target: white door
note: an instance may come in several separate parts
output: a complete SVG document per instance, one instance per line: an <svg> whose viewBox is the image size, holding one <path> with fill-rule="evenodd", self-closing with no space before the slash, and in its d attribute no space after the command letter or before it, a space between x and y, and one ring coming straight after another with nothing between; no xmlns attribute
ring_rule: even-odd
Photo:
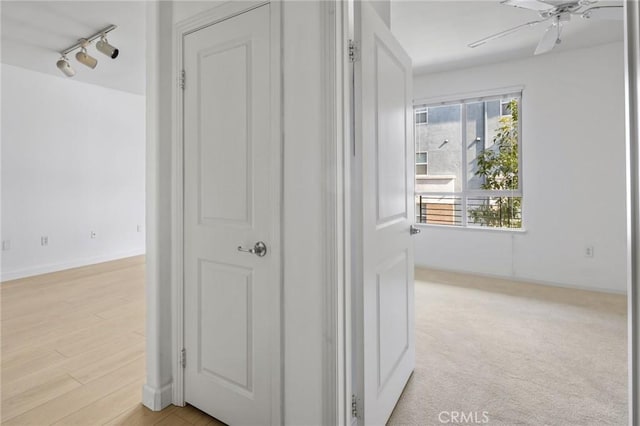
<svg viewBox="0 0 640 426"><path fill-rule="evenodd" d="M356 329L358 382L356 386L362 419L366 425L385 425L414 368L415 360L414 317L414 254L410 233L414 218L414 161L411 60L369 3L355 1L355 32L360 58L354 63L355 79L355 133L356 139L354 179L361 188L361 196L354 210L361 221L358 239L361 243L354 257L359 271L356 276Z"/></svg>
<svg viewBox="0 0 640 426"><path fill-rule="evenodd" d="M265 5L183 36L183 52L185 76L184 105L184 328L186 355L184 400L228 424L251 425L266 425L278 418L279 368L279 314L280 287L278 246L280 169L277 138L272 133L270 37L270 5Z"/></svg>

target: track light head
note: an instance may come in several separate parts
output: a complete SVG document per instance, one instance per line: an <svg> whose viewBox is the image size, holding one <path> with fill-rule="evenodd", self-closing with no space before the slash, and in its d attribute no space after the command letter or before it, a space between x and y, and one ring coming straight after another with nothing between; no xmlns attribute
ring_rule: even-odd
<svg viewBox="0 0 640 426"><path fill-rule="evenodd" d="M79 62L88 67L94 69L97 65L98 60L88 54L84 45L76 55L76 58Z"/></svg>
<svg viewBox="0 0 640 426"><path fill-rule="evenodd" d="M102 34L101 38L96 44L97 50L113 59L117 57L119 53L119 49L118 49L113 46L109 44L106 38L106 35Z"/></svg>
<svg viewBox="0 0 640 426"><path fill-rule="evenodd" d="M67 58L63 55L57 62L56 64L58 69L68 77L71 77L75 75L75 71L70 65Z"/></svg>

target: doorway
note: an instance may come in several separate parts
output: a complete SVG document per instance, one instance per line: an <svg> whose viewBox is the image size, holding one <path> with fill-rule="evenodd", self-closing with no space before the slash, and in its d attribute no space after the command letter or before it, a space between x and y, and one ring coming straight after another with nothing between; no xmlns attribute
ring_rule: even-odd
<svg viewBox="0 0 640 426"><path fill-rule="evenodd" d="M415 160L416 174L421 177L425 201L417 201L416 218L423 233L415 239L418 265L453 272L473 272L473 283L503 275L514 281L525 281L543 288L556 286L548 292L559 301L560 286L582 285L582 290L624 292L626 287L625 273L626 247L624 196L624 93L622 28L613 28L609 44L571 48L571 31L564 31L563 45L552 52L533 56L543 28L531 37L538 37L528 53L519 57L513 52L497 63L470 63L467 59L446 70L443 64L424 64L414 73L415 123L431 131ZM455 38L472 29L472 24L458 26L461 15L490 8L499 9L487 17L472 20L477 26L503 14L521 19L519 9L499 11L509 5L486 2L452 3L426 2L396 2L391 7L407 5L404 24L392 19L391 28L407 49L411 46L425 57L447 56L454 50L443 47L448 41L459 44L459 53L476 52L466 45L483 36L470 35L466 44ZM608 131L607 159L597 156L598 165L614 170L606 175L616 180L617 191L606 191L611 202L594 206L581 217L566 221L549 214L548 207L571 199L574 207L588 201L577 188L584 184L592 190L604 182L591 182L595 176L582 172L585 163L577 160L596 153L597 149L585 153L585 143L597 144L599 128L582 135L582 129L603 122L602 116L588 120L571 115L587 104L593 105L590 113L612 114ZM569 334L584 345L583 349L597 347L604 352L616 349L615 367L603 356L591 360L599 371L608 372L616 389L615 420L625 418L625 344L624 296L593 293L581 300L617 300L613 314L617 337L614 345L607 345L606 338L588 345L589 329L578 338L575 332ZM522 180L501 188L485 187L476 158L494 142L500 122L517 131L520 118L522 140L512 150L523 162L511 176L522 175ZM557 70L596 60L601 62L580 69L594 69L601 63L616 64L615 74L609 78L581 73L581 78L590 80L589 90L578 90L586 84L574 79L561 83L556 80L536 81L550 74L540 70L545 66ZM497 337L503 328L492 328L489 322L469 321L467 329L479 336L484 326L489 337ZM471 310L462 305L453 307L456 324L463 322ZM569 98L579 107L565 114L551 113ZM558 333L553 337L562 343L562 357L571 358L569 340ZM441 410L463 411L457 395L454 391L450 400L453 406L438 406ZM561 130L571 117L586 127L565 133ZM600 222L591 216L596 209L608 210L604 216L618 218L610 222ZM540 395L563 394L559 385L552 390L554 381L544 379L547 386ZM519 359L520 372L532 367L538 357ZM420 36L433 29L437 43L420 42ZM562 188L562 202L543 203L554 198L553 188ZM499 195L504 200L494 201L484 191L507 190ZM599 31L607 31L601 24L579 21L580 29L590 25ZM584 376L575 375L572 380L582 383L597 376L591 373ZM558 158L573 159L563 167L550 167ZM417 30L409 37L399 37L414 22ZM518 282L507 284L509 291L526 291ZM573 323L581 321L584 333L587 316L573 315ZM482 419L483 405L472 407L473 414ZM492 220L504 212L516 213L505 220ZM490 376L505 378L504 369L498 368ZM568 302L561 311L564 315L575 310ZM607 108L596 109L602 99L609 99ZM422 422L439 422L437 413ZM513 117L510 104L522 106ZM524 295L527 303L538 302L532 295ZM541 157L537 155L547 143L552 144ZM421 17L417 11L421 7L430 10ZM547 138L541 134L555 128L554 134ZM598 100L575 102L591 95ZM445 26L453 32L450 37L444 37ZM515 352L513 347L505 348L500 354ZM565 90L572 92L572 96L558 96ZM527 317L522 308L517 321ZM606 253L594 254L594 245ZM418 407L411 407L406 421ZM597 325L606 327L606 318ZM449 133L440 132L445 124ZM556 332L562 321L555 321ZM536 166L535 160L546 159ZM426 16L432 25L425 25ZM575 75L567 70L563 75ZM549 106L552 97L557 101ZM588 224L580 224L589 217Z"/></svg>
<svg viewBox="0 0 640 426"><path fill-rule="evenodd" d="M182 32L183 116L184 181L183 190L184 352L184 401L229 424L275 424L279 417L281 268L279 246L281 181L278 92L273 90L274 79L278 76L271 66L278 49L273 49L270 29L275 15L269 3L248 9L228 10L211 23Z"/></svg>

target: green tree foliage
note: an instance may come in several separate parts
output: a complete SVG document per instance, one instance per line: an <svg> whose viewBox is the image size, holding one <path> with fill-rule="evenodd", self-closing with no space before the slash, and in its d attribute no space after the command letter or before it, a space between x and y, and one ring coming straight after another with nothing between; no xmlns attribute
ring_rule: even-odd
<svg viewBox="0 0 640 426"><path fill-rule="evenodd" d="M475 174L483 179L482 188L488 190L517 190L519 186L518 173L518 101L514 99L508 103L509 115L499 118L499 125L491 147L480 153L477 158L477 170ZM492 197L481 205L469 209L470 218L476 224L484 226L517 228L521 228L521 197Z"/></svg>

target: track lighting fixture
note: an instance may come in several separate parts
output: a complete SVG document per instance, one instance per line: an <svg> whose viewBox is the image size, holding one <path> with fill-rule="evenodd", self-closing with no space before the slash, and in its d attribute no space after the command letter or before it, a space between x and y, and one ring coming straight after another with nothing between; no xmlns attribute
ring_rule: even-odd
<svg viewBox="0 0 640 426"><path fill-rule="evenodd" d="M107 39L105 34L103 34L100 39L96 44L97 50L113 59L117 57L119 53L118 49L108 43Z"/></svg>
<svg viewBox="0 0 640 426"><path fill-rule="evenodd" d="M66 56L64 54L57 62L57 66L60 71L64 73L67 77L71 77L75 75L75 71L70 65Z"/></svg>
<svg viewBox="0 0 640 426"><path fill-rule="evenodd" d="M82 64L90 68L94 69L97 65L97 59L91 56L87 53L86 46L89 44L88 41L84 40L80 51L76 55L76 59Z"/></svg>
<svg viewBox="0 0 640 426"><path fill-rule="evenodd" d="M79 42L61 52L61 57L56 64L57 68L67 76L71 77L75 75L75 70L71 67L66 55L75 50L80 49L75 56L78 62L92 69L97 66L97 59L90 55L87 51L88 46L95 40L101 38L96 44L97 50L106 55L114 59L118 56L119 50L107 42L106 34L118 27L111 25L87 38L80 39Z"/></svg>

